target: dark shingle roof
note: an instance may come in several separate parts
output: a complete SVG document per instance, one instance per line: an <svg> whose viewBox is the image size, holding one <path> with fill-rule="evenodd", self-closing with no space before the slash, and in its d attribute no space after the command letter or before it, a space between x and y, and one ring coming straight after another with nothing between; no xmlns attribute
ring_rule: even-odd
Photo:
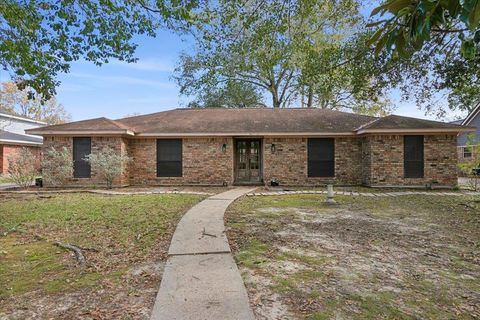
<svg viewBox="0 0 480 320"><path fill-rule="evenodd" d="M409 129L436 129L447 129L451 131L461 131L466 129L465 127L440 122L397 116L389 116L381 118L324 109L306 108L287 108L283 109L263 108L239 109L212 108L210 109L179 109L113 120L102 118L81 121L33 129L28 132L38 134L67 134L71 132L96 132L100 133L104 131L123 132L127 130L138 135L179 135L186 134L190 135L229 134L237 135L246 134L329 134L340 134L344 133L353 134L368 130L389 129L396 129L400 130Z"/></svg>
<svg viewBox="0 0 480 320"><path fill-rule="evenodd" d="M43 141L43 139L38 137L33 137L25 135L18 134L2 130L0 130L0 141L7 142L16 142L28 144L41 144Z"/></svg>
<svg viewBox="0 0 480 320"><path fill-rule="evenodd" d="M214 108L210 109L180 109L121 119L116 120L140 133L286 133L309 132L350 132L362 124L375 118L367 116L322 109L287 109L260 108L250 109L235 109Z"/></svg>
<svg viewBox="0 0 480 320"><path fill-rule="evenodd" d="M391 115L381 118L379 118L371 123L364 126L360 129L366 130L367 129L371 130L384 129L455 129L460 127L459 125L455 124L428 120L401 116L395 115Z"/></svg>

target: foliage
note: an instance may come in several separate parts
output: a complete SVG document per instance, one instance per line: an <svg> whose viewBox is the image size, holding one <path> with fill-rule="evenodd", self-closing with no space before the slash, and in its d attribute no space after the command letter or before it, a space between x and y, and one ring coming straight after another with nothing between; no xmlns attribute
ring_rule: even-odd
<svg viewBox="0 0 480 320"><path fill-rule="evenodd" d="M48 179L49 183L56 187L60 186L64 186L73 176L74 164L73 158L69 149L63 146L60 150L55 149L54 147L50 147L43 152L42 166L42 170L43 178Z"/></svg>
<svg viewBox="0 0 480 320"><path fill-rule="evenodd" d="M379 25L377 32L373 35L371 41L375 43L377 52L385 48L389 51L394 50L404 56L408 56L412 51L421 49L427 41L449 41L455 36L460 43L459 49L463 57L470 59L475 58L480 42L480 2L476 0L389 0L372 11L373 16L378 15L382 16L388 13L390 17L376 22L371 25Z"/></svg>
<svg viewBox="0 0 480 320"><path fill-rule="evenodd" d="M31 186L34 180L38 173L38 171L35 166L37 159L35 155L27 148L23 147L25 148L21 148L17 154L12 154L7 156L6 159L8 163L8 172L10 180L22 188L26 188Z"/></svg>
<svg viewBox="0 0 480 320"><path fill-rule="evenodd" d="M263 102L263 98L258 88L251 84L242 82L229 81L223 86L210 88L206 91L199 92L197 99L189 103L189 107L198 108L216 108L220 107L233 108L238 108L261 107L265 106Z"/></svg>
<svg viewBox="0 0 480 320"><path fill-rule="evenodd" d="M449 110L468 112L472 111L480 97L480 5L479 1L437 0L388 0L372 11L373 21L370 25L376 29L370 40L374 44L376 53L387 53L397 64L396 77L401 82L400 86L405 100L413 100L428 113L434 114L439 118L446 116ZM444 97L448 102L448 107L441 103Z"/></svg>
<svg viewBox="0 0 480 320"><path fill-rule="evenodd" d="M97 152L90 154L85 159L91 166L95 168L95 172L103 179L105 180L108 189L112 188L114 179L122 175L125 169L125 165L133 159L123 154L118 154L112 147L106 147L101 150Z"/></svg>
<svg viewBox="0 0 480 320"><path fill-rule="evenodd" d="M480 141L476 141L475 133L470 133L467 137L466 147L470 148L472 155L472 160L459 163L458 165L461 171L467 176L469 185L473 190L478 191L480 187L480 175L477 170L479 170L480 166Z"/></svg>
<svg viewBox="0 0 480 320"><path fill-rule="evenodd" d="M191 17L189 13L197 4L197 0L157 0L123 1L119 0L93 1L84 0L76 1L65 0L55 1L50 0L44 1L37 0L27 1L4 0L0 2L0 66L9 72L12 79L21 89L32 88L48 101L55 93L55 88L60 83L56 78L58 74L68 72L73 61L84 59L98 65L106 63L113 58L123 61L131 62L135 61L134 53L137 45L133 41L134 35L143 34L153 36L160 23L178 19L187 20Z"/></svg>
<svg viewBox="0 0 480 320"><path fill-rule="evenodd" d="M362 20L359 14L357 2L352 0L322 1L321 0L288 2L280 0L227 1L223 0L214 5L203 7L197 15L208 18L194 22L189 30L196 41L196 51L192 54L182 54L174 79L179 83L181 95L198 95L204 92L220 90L226 82L236 82L247 83L268 94L273 107L285 107L297 103L309 94L312 98L307 99L306 105L310 107L324 107L341 109L353 103L368 109L370 103L379 100L387 86L377 86L377 75L383 74L383 63L371 63L367 68L355 68L360 64L369 60L363 58L369 49L365 44L365 39L360 36L366 30L361 30ZM344 99L338 97L345 92ZM375 103L375 108L382 104ZM342 103L336 103L341 99Z"/></svg>
<svg viewBox="0 0 480 320"><path fill-rule="evenodd" d="M53 95L48 101L42 101L40 98L36 97L30 99L28 93L28 89L20 90L14 82L5 82L1 84L0 93L0 111L4 111L9 113L18 115L41 121L47 122L49 124L54 124L63 123L68 121L72 118L64 108L63 105L58 103Z"/></svg>

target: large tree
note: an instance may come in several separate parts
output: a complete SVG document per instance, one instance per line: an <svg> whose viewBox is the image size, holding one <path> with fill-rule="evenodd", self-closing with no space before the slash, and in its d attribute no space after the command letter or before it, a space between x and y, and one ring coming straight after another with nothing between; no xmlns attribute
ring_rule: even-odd
<svg viewBox="0 0 480 320"><path fill-rule="evenodd" d="M361 37L363 22L358 9L358 2L351 0L323 1L317 0L285 1L281 0L220 0L216 5L204 7L197 16L208 17L204 20L197 20L189 30L196 41L196 51L192 54L183 54L175 78L180 86L181 93L187 95L197 95L201 92L207 92L229 81L248 83L267 93L273 107L283 107L303 103L308 106L342 109L346 106L356 105L355 111L369 112L373 110L384 110L384 104L372 102L381 100L382 90L372 90L377 82L376 76L383 65L372 64L369 68L358 68L370 50L365 44L365 39ZM352 47L352 42L359 46Z"/></svg>
<svg viewBox="0 0 480 320"><path fill-rule="evenodd" d="M135 35L140 34L155 35L155 31L159 24L178 19L188 20L190 10L196 6L197 0L108 0L102 1L72 0L31 0L27 1L3 0L0 3L0 67L9 73L12 80L23 89L28 87L33 89L32 93L37 92L47 100L55 94L55 88L59 83L56 76L60 73L68 72L72 61L83 59L99 65L106 63L112 58L131 62L135 61L134 53L137 45L132 40Z"/></svg>
<svg viewBox="0 0 480 320"><path fill-rule="evenodd" d="M476 0L389 0L382 3L373 10L371 26L376 30L370 40L378 54L387 53L397 63L399 72L402 76L401 87L405 98L413 99L428 112L442 118L452 111L471 112L480 98L480 1ZM447 104L441 102L446 100Z"/></svg>
<svg viewBox="0 0 480 320"><path fill-rule="evenodd" d="M5 112L22 116L37 120L43 121L49 124L56 124L65 122L70 120L71 118L70 114L64 109L63 105L59 104L54 96L45 101L38 97L29 97L28 88L21 90L12 82L3 82L0 87L0 112Z"/></svg>
<svg viewBox="0 0 480 320"><path fill-rule="evenodd" d="M203 91L197 95L196 99L190 102L187 106L194 108L217 108L221 107L226 108L241 108L264 107L265 105L262 94L258 88L250 83L230 81L225 83L220 87L207 88L209 89L207 91Z"/></svg>

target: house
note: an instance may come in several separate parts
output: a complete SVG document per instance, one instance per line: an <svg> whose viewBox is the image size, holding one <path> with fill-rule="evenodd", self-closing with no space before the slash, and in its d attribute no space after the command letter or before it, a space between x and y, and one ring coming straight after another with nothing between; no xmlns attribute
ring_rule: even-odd
<svg viewBox="0 0 480 320"><path fill-rule="evenodd" d="M40 137L25 133L25 129L32 129L47 125L46 123L15 115L9 114L4 112L0 114L0 174L8 173L8 157L16 155L20 149L26 147L38 158L38 167L40 167L40 162L41 148L43 139Z"/></svg>
<svg viewBox="0 0 480 320"><path fill-rule="evenodd" d="M474 137L473 143L480 143L480 101L471 113L464 119L452 122L454 124L458 124L466 126L471 126L476 127L476 131L473 133ZM458 136L457 142L458 150L457 148L459 162L467 162L475 160L475 156L476 152L473 152L472 147L468 145L468 133L463 133Z"/></svg>
<svg viewBox="0 0 480 320"><path fill-rule="evenodd" d="M115 186L138 185L220 185L243 184L270 184L273 179L281 185L321 185L327 183L346 185L389 186L421 186L430 185L451 187L457 184L457 161L456 148L457 134L473 131L470 127L392 115L384 117L373 117L329 110L308 108L295 108L276 109L268 108L234 109L213 108L209 109L179 109L113 120L105 118L99 118L27 130L29 134L44 136L44 148L65 146L71 151L75 165L71 186L89 186L102 184L94 168L84 161L85 156L109 147L133 158L132 162L123 164L125 173L115 181ZM49 185L48 176L44 176L44 182Z"/></svg>

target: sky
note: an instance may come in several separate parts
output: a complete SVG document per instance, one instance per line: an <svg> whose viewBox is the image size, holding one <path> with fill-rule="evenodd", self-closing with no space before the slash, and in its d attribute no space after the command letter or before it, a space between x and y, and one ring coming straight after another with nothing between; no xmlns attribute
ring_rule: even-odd
<svg viewBox="0 0 480 320"><path fill-rule="evenodd" d="M118 61L112 61L100 67L85 61L79 61L72 64L70 73L60 75L61 86L57 88L57 99L71 115L74 121L98 117L104 117L115 119L134 114L145 114L183 107L189 102L188 98L179 95L179 90L172 77L175 66L182 51L190 51L194 48L192 42L183 40L177 35L169 31L159 31L156 38L150 38L146 36L140 36L134 39L138 46L136 55L139 59L137 63L130 64ZM428 117L411 102L400 102L398 93L394 92L391 99L396 107L395 114L421 118L434 119L433 115ZM7 74L0 74L0 81L8 81Z"/></svg>

